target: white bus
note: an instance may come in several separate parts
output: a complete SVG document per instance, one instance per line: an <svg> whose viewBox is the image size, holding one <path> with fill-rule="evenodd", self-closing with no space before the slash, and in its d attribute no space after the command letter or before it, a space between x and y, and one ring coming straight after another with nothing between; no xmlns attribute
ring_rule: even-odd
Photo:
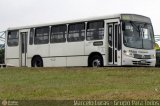
<svg viewBox="0 0 160 106"><path fill-rule="evenodd" d="M7 35L6 37L5 54L5 61L6 65L19 67L23 66L32 67L57 67L80 66L89 66L93 67L110 66L155 66L156 62L156 59L154 47L154 36L152 24L150 18L144 16L133 14L118 14L116 15L106 16L102 17L92 18L70 21L54 23L39 25L20 27L14 28L10 28L6 31Z"/></svg>

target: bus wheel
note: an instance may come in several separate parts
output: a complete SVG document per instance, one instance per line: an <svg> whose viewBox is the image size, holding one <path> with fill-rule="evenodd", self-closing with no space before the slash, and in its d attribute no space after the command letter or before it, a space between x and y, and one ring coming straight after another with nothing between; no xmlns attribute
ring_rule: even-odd
<svg viewBox="0 0 160 106"><path fill-rule="evenodd" d="M41 57L35 57L34 59L33 57L32 63L32 67L43 67L43 61Z"/></svg>
<svg viewBox="0 0 160 106"><path fill-rule="evenodd" d="M93 56L90 62L90 66L93 67L102 67L103 65L103 61L102 57L101 57L97 55L96 55L94 56Z"/></svg>

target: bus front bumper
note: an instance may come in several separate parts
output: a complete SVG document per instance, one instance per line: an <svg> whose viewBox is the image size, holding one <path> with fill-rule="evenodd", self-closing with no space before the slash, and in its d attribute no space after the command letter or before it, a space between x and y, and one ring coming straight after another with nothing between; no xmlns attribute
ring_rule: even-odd
<svg viewBox="0 0 160 106"><path fill-rule="evenodd" d="M155 66L156 64L156 59L155 58L151 59L138 59L130 57L125 56L122 61L122 65L129 66Z"/></svg>

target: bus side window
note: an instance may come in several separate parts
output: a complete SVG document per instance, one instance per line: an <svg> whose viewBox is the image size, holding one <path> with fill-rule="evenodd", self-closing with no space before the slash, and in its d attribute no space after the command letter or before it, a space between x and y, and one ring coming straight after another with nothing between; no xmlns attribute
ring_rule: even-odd
<svg viewBox="0 0 160 106"><path fill-rule="evenodd" d="M67 38L68 42L73 42L80 41L84 41L85 37L85 23L77 23L75 24L70 24L68 28L68 37Z"/></svg>
<svg viewBox="0 0 160 106"><path fill-rule="evenodd" d="M95 21L93 22L88 22L87 27L87 40L102 40L104 37L104 21Z"/></svg>
<svg viewBox="0 0 160 106"><path fill-rule="evenodd" d="M30 35L29 44L32 45L33 43L34 30L33 27L30 31Z"/></svg>
<svg viewBox="0 0 160 106"><path fill-rule="evenodd" d="M113 26L111 25L109 25L108 30L108 41L110 46L112 46L113 36L113 31L112 33L113 29Z"/></svg>
<svg viewBox="0 0 160 106"><path fill-rule="evenodd" d="M8 38L7 42L8 46L18 46L19 37L18 32L19 31L8 31Z"/></svg>
<svg viewBox="0 0 160 106"><path fill-rule="evenodd" d="M65 25L59 25L57 26L52 26L51 30L51 34L50 41L52 43L59 43L66 42L66 37L65 37L67 33L67 26Z"/></svg>
<svg viewBox="0 0 160 106"><path fill-rule="evenodd" d="M49 42L49 27L48 26L46 27L36 28L35 31L34 44L48 44Z"/></svg>

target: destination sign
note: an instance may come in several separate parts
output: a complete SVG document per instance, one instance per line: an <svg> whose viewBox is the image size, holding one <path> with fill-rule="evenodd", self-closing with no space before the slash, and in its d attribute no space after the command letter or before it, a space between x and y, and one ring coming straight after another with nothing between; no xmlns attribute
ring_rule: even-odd
<svg viewBox="0 0 160 106"><path fill-rule="evenodd" d="M131 21L136 21L148 23L152 23L151 22L150 18L144 16L132 14L122 14L121 17L122 20Z"/></svg>

